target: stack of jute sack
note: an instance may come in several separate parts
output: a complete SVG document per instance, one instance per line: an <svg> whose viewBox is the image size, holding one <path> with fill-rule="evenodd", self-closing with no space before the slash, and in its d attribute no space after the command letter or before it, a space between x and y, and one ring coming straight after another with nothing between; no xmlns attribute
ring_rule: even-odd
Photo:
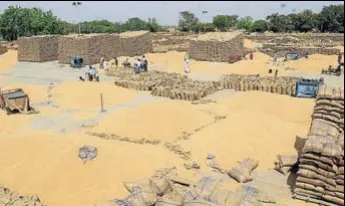
<svg viewBox="0 0 345 206"><path fill-rule="evenodd" d="M85 64L92 64L99 63L101 57L107 58L108 60L112 58L121 54L121 47L120 38L118 34L89 34L87 35L71 35L61 36L59 39L59 50L58 55L59 53L58 59L60 64L66 64L70 62L70 57L79 56L83 58Z"/></svg>
<svg viewBox="0 0 345 206"><path fill-rule="evenodd" d="M154 87L152 91L152 95L166 97L172 99L186 100L191 101L198 100L216 92L217 91L219 91L219 84L216 82L197 81L188 79L184 79L183 78L179 79L172 79L172 81L168 82L168 84L163 83Z"/></svg>
<svg viewBox="0 0 345 206"><path fill-rule="evenodd" d="M7 52L8 51L7 47L0 45L0 55L1 55Z"/></svg>
<svg viewBox="0 0 345 206"><path fill-rule="evenodd" d="M279 161L275 162L275 170L276 170L281 173L285 175L287 175L291 172L293 168L297 166L298 162L298 155L279 155L277 156L278 160Z"/></svg>
<svg viewBox="0 0 345 206"><path fill-rule="evenodd" d="M286 53L291 52L298 52L302 55L307 52L310 54L314 54L333 55L337 55L342 51L339 49L335 48L323 47L325 46L319 47L315 46L309 47L299 47L295 45L283 45L269 44L265 44L260 50L261 52L266 54L272 57L275 53L275 51L279 51L278 52L279 57L285 57Z"/></svg>
<svg viewBox="0 0 345 206"><path fill-rule="evenodd" d="M44 205L37 196L23 196L13 192L7 188L1 187L0 188L0 204L1 206L14 205L12 206L19 205L17 206L24 205L29 205L40 206L44 206Z"/></svg>
<svg viewBox="0 0 345 206"><path fill-rule="evenodd" d="M131 56L142 55L146 53L151 53L153 50L153 46L151 33L147 31L134 31L130 32L125 32L120 34L121 48L121 55L124 56Z"/></svg>
<svg viewBox="0 0 345 206"><path fill-rule="evenodd" d="M57 60L58 58L59 35L41 35L43 36L24 37L20 37L18 40L18 60L20 61L24 61L41 62Z"/></svg>
<svg viewBox="0 0 345 206"><path fill-rule="evenodd" d="M229 56L243 56L250 52L244 46L243 40L240 32L227 32L223 33L210 33L201 35L197 38L190 41L189 44L189 48L188 53L190 58L198 60L208 61L227 62Z"/></svg>
<svg viewBox="0 0 345 206"><path fill-rule="evenodd" d="M344 88L332 88L325 86L321 86L317 97L314 111L312 124L308 135L308 139L303 147L302 154L299 160L299 169L297 173L298 175L295 186L294 193L296 198L314 202L326 205L344 205L344 128L343 124L344 104Z"/></svg>
<svg viewBox="0 0 345 206"><path fill-rule="evenodd" d="M228 172L229 176L233 178L239 182L240 183L245 183L249 182L253 180L253 178L251 175L252 172L258 167L259 163L260 162L254 159L248 158L242 161L238 167L233 168Z"/></svg>
<svg viewBox="0 0 345 206"><path fill-rule="evenodd" d="M273 93L292 96L296 93L296 82L297 78L293 77L276 77L278 78L270 77L261 77L257 75L243 75L231 74L222 76L220 83L220 86L225 89L233 89L236 91L260 91Z"/></svg>
<svg viewBox="0 0 345 206"><path fill-rule="evenodd" d="M314 110L313 116L313 120L324 121L328 124L335 128L341 133L344 129L344 88L343 86L337 87L330 87L326 85L321 85L319 88L316 104Z"/></svg>
<svg viewBox="0 0 345 206"><path fill-rule="evenodd" d="M115 81L115 85L120 86L126 88L139 90L146 91L151 91L153 90L155 86L161 85L165 85L165 87L168 83L177 82L184 82L187 80L187 76L185 76L175 73L171 73L156 71L144 72L139 74L129 73L125 70L122 70L116 74L118 78L120 79Z"/></svg>
<svg viewBox="0 0 345 206"><path fill-rule="evenodd" d="M249 205L262 206L263 202L278 203L275 199L279 199L286 191L281 192L283 189L271 184L265 187L258 182L254 182L250 185L242 185L234 192L224 188L225 179L219 176L203 176L196 182L180 177L174 168L167 168L165 169L157 170L151 178L143 179L133 182L127 182L123 184L131 194L122 199L115 199L96 205L97 206L206 206L232 206Z"/></svg>
<svg viewBox="0 0 345 206"><path fill-rule="evenodd" d="M187 76L175 73L171 73L155 71L148 72L137 74L131 74L123 75L119 74L120 79L115 81L115 85L127 88L146 91L151 91L151 94L155 96L168 97L166 98L185 100L191 101L200 99L215 92L220 90L219 82L215 82L197 81L189 79Z"/></svg>
<svg viewBox="0 0 345 206"><path fill-rule="evenodd" d="M155 32L157 33L152 33L153 41L153 51L154 53L163 52L173 51L188 52L189 45L189 41L192 39L197 37L197 35L193 33L170 32Z"/></svg>

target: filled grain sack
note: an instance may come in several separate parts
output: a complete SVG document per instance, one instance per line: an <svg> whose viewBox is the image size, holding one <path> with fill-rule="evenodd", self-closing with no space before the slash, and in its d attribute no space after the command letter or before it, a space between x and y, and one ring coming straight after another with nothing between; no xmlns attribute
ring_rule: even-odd
<svg viewBox="0 0 345 206"><path fill-rule="evenodd" d="M252 181L253 179L249 173L247 173L249 172L243 169L244 168L234 167L236 168L232 168L229 172L230 173L228 173L230 177L231 177L240 183L246 183Z"/></svg>
<svg viewBox="0 0 345 206"><path fill-rule="evenodd" d="M325 144L322 152L320 153L324 156L332 156L330 157L340 156L343 152L341 151L343 151L341 147L342 146L337 145L334 143L328 143L326 144Z"/></svg>
<svg viewBox="0 0 345 206"><path fill-rule="evenodd" d="M107 201L103 203L95 205L96 206L134 206L134 205L127 201L125 200L115 199L113 200Z"/></svg>
<svg viewBox="0 0 345 206"><path fill-rule="evenodd" d="M303 169L299 169L297 173L299 176L304 177L310 179L314 179L322 181L326 184L330 185L331 186L336 187L336 183L334 179L331 177L327 177L310 170L301 168Z"/></svg>
<svg viewBox="0 0 345 206"><path fill-rule="evenodd" d="M205 197L210 195L218 188L221 181L218 179L211 177L202 177L195 185L191 185L185 194L184 199L185 202L198 199L200 197Z"/></svg>
<svg viewBox="0 0 345 206"><path fill-rule="evenodd" d="M163 196L158 198L156 202L155 206L182 206L184 203L183 197L179 192L175 191L168 193Z"/></svg>
<svg viewBox="0 0 345 206"><path fill-rule="evenodd" d="M283 166L291 166L291 167L297 164L298 160L298 155L279 155L277 156L279 163Z"/></svg>
<svg viewBox="0 0 345 206"><path fill-rule="evenodd" d="M167 177L152 177L151 180L153 184L157 195L162 196L167 193L171 191L172 189L172 188L169 181Z"/></svg>
<svg viewBox="0 0 345 206"><path fill-rule="evenodd" d="M128 191L132 193L135 189L140 188L149 188L153 191L157 190L156 189L151 179L149 179L143 178L145 179L140 179L136 181L130 182L125 182L123 183L125 187Z"/></svg>
<svg viewBox="0 0 345 206"><path fill-rule="evenodd" d="M251 174L254 169L256 169L259 164L259 162L258 161L253 159L248 158L244 160L243 160L238 167L233 168L228 172L229 176L241 183L245 183L251 181L252 181L252 179Z"/></svg>
<svg viewBox="0 0 345 206"><path fill-rule="evenodd" d="M237 206L237 205L244 206L260 206L264 205L258 200L261 199L266 199L264 196L266 195L257 189L250 186L242 185L244 186L239 187L236 192L232 196L228 198L227 205L232 206L232 205Z"/></svg>
<svg viewBox="0 0 345 206"><path fill-rule="evenodd" d="M217 188L212 194L207 197L204 198L209 201L218 205L227 205L228 199L233 197L234 193L232 191L224 189Z"/></svg>
<svg viewBox="0 0 345 206"><path fill-rule="evenodd" d="M199 199L185 201L184 204L184 206L217 206L217 204L211 202L201 198L197 198Z"/></svg>
<svg viewBox="0 0 345 206"><path fill-rule="evenodd" d="M151 206L155 204L157 199L157 196L156 191L152 190L152 188L148 186L144 186L142 187L135 187L133 188L131 193L125 200L130 203L134 206Z"/></svg>

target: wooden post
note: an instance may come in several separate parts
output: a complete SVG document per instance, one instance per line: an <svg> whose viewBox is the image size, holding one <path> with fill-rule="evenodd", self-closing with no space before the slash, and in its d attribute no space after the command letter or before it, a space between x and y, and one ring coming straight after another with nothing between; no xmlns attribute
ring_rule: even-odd
<svg viewBox="0 0 345 206"><path fill-rule="evenodd" d="M103 95L104 94L100 93L101 107L101 112L104 112L103 103Z"/></svg>

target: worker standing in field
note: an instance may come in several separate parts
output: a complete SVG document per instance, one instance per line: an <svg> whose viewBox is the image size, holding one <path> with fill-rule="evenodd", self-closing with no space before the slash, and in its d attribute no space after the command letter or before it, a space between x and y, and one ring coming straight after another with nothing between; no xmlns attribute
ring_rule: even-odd
<svg viewBox="0 0 345 206"><path fill-rule="evenodd" d="M278 64L278 51L275 51L274 56L274 64Z"/></svg>
<svg viewBox="0 0 345 206"><path fill-rule="evenodd" d="M184 61L185 67L185 73L189 73L190 72L189 65L189 61L188 57L185 57Z"/></svg>
<svg viewBox="0 0 345 206"><path fill-rule="evenodd" d="M144 71L148 71L148 62L144 54L142 57L143 69Z"/></svg>
<svg viewBox="0 0 345 206"><path fill-rule="evenodd" d="M114 57L114 63L117 70L118 67L118 61L117 57Z"/></svg>
<svg viewBox="0 0 345 206"><path fill-rule="evenodd" d="M338 58L337 62L338 60L338 65L341 65L342 61L342 54L340 53L339 53Z"/></svg>
<svg viewBox="0 0 345 206"><path fill-rule="evenodd" d="M305 55L305 59L308 59L309 57L309 53L310 52L306 51L304 57Z"/></svg>
<svg viewBox="0 0 345 206"><path fill-rule="evenodd" d="M254 56L253 52L251 52L250 55L250 60L253 60Z"/></svg>
<svg viewBox="0 0 345 206"><path fill-rule="evenodd" d="M108 71L107 64L108 63L106 58L105 60L104 58L103 67L105 71Z"/></svg>
<svg viewBox="0 0 345 206"><path fill-rule="evenodd" d="M140 73L141 65L141 63L139 59L137 59L136 64L135 72L136 74Z"/></svg>
<svg viewBox="0 0 345 206"><path fill-rule="evenodd" d="M100 68L103 68L104 61L104 57L101 57L100 62Z"/></svg>

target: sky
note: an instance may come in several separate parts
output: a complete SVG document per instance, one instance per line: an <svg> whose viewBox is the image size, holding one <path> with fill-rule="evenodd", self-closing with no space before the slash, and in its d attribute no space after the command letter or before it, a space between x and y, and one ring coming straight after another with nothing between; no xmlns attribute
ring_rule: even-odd
<svg viewBox="0 0 345 206"><path fill-rule="evenodd" d="M0 13L10 5L18 5L22 7L38 7L44 10L52 10L54 14L63 20L72 22L75 21L85 21L106 19L113 22L125 21L129 18L134 17L138 17L145 20L155 17L160 24L165 25L176 25L179 17L179 12L184 11L188 11L192 12L203 22L211 22L213 17L219 14L231 15L235 14L241 17L250 16L256 19L263 19L268 15L277 12L284 14L291 13L294 8L297 13L305 9L310 9L315 12L320 12L323 6L334 4L344 4L344 1L237 1L150 1L83 1L79 9L72 6L72 1L0 1ZM209 12L206 15L201 13L205 10ZM281 4L286 4L286 8L281 8Z"/></svg>

